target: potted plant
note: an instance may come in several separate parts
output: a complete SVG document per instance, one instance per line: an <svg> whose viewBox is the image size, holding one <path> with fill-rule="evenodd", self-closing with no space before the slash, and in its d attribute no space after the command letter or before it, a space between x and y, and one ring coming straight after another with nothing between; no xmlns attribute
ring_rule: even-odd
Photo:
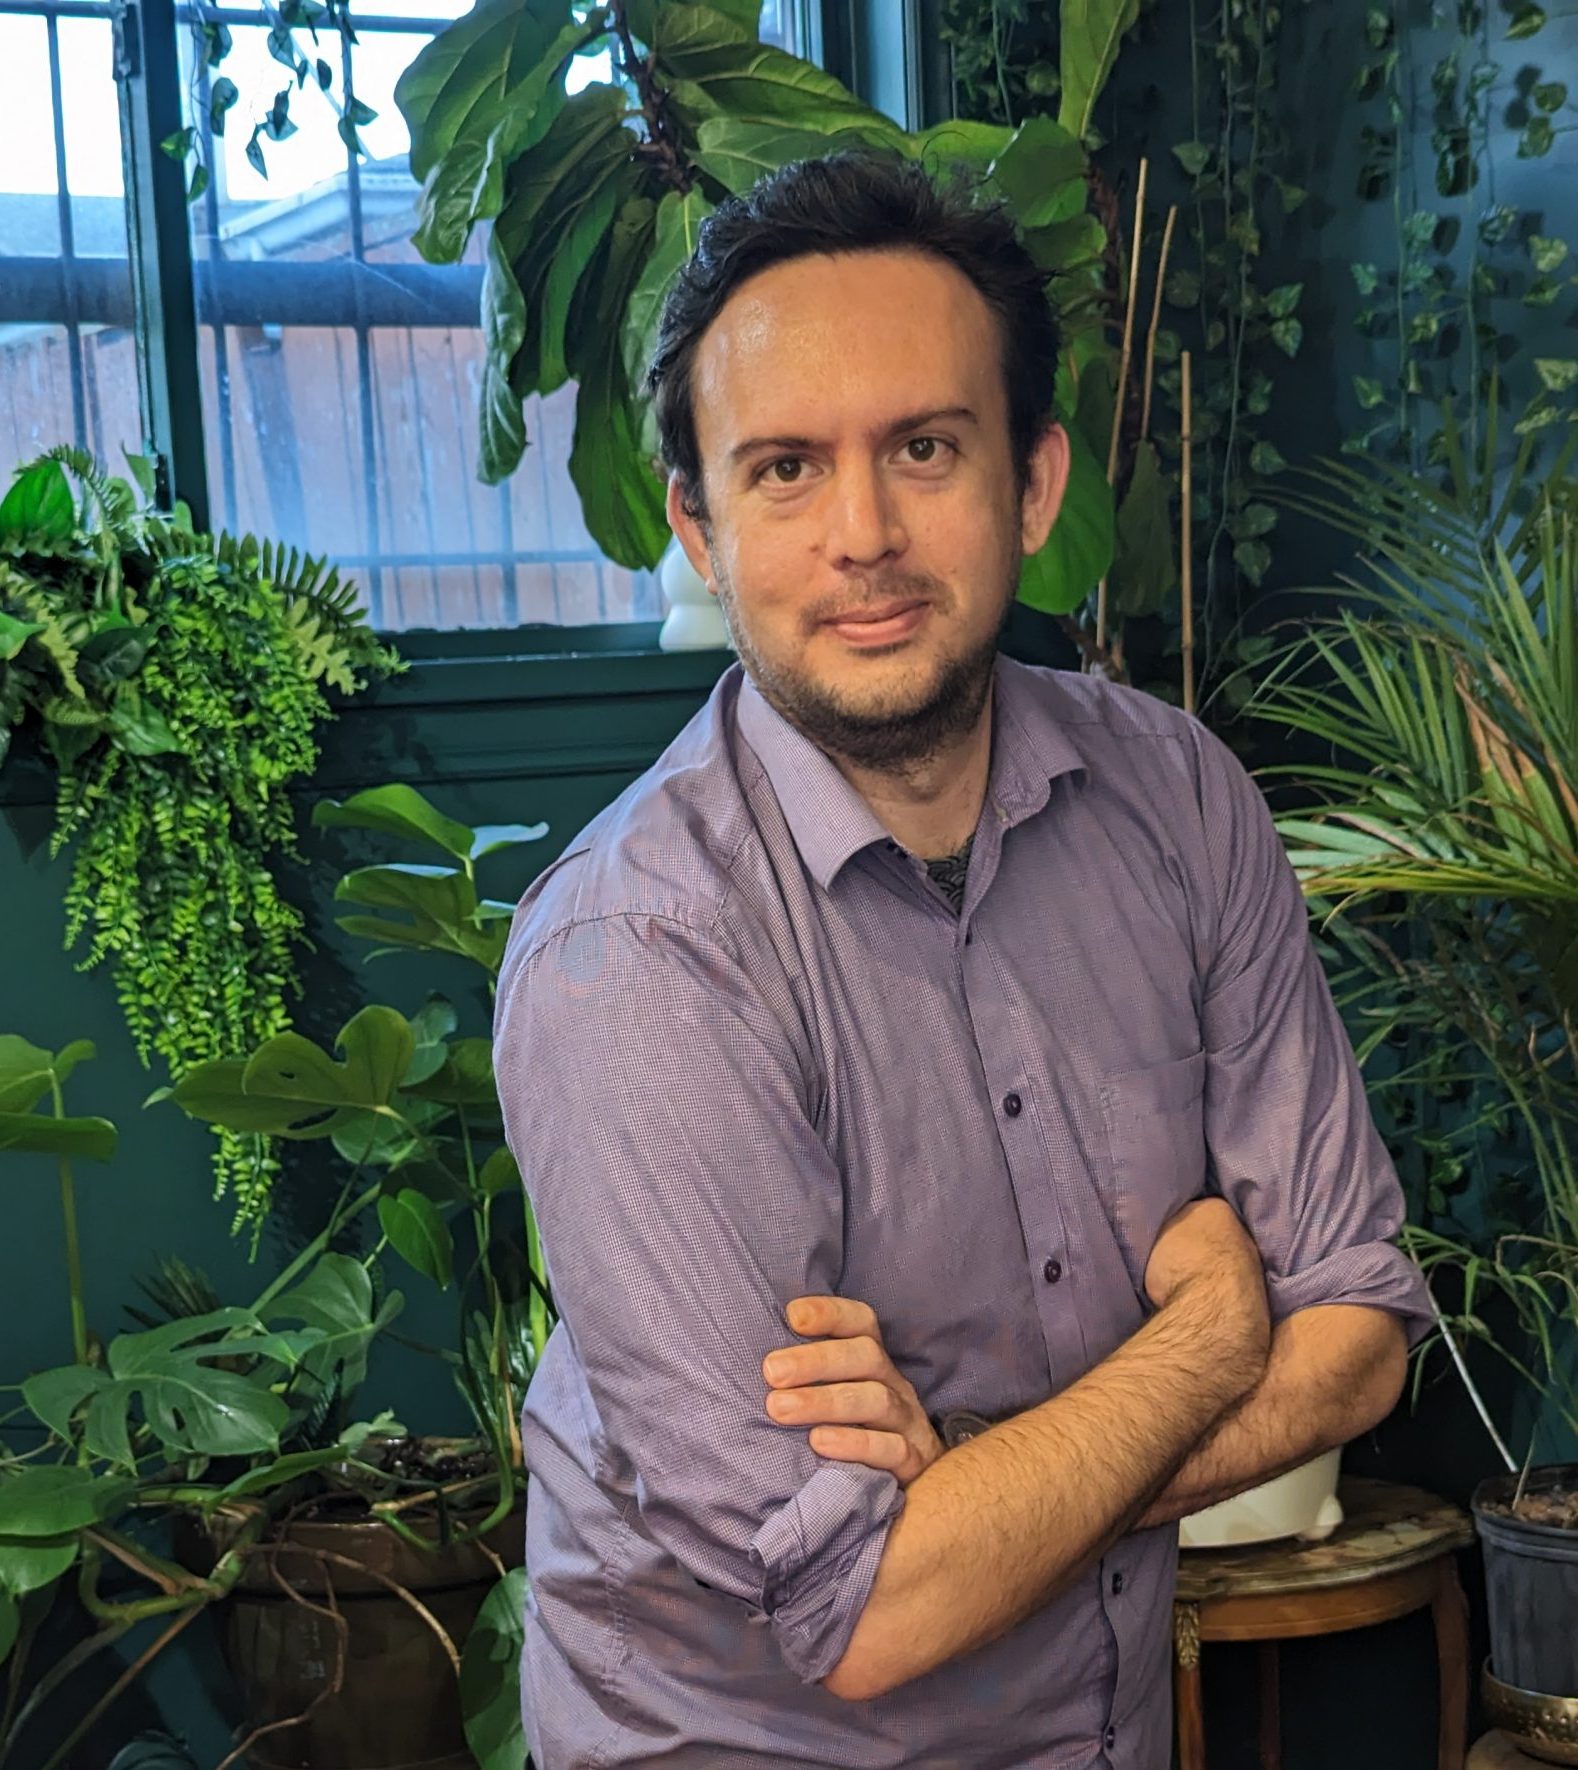
<svg viewBox="0 0 1578 1770"><path fill-rule="evenodd" d="M1371 1018L1370 1046L1408 1019L1466 1059L1524 1153L1528 1180L1514 1207L1521 1219L1476 1237L1415 1224L1411 1243L1426 1272L1458 1271L1464 1303L1441 1327L1451 1350L1467 1335L1493 1343L1532 1392L1543 1432L1568 1460L1488 1479L1474 1498L1486 1555L1492 1626L1492 1693L1511 1725L1528 1723L1517 1690L1567 1701L1571 1738L1578 1741L1578 1461L1578 1204L1578 613L1578 430L1562 428L1543 468L1535 460L1555 416L1543 401L1519 422L1516 458L1498 472L1493 405L1477 445L1447 410L1437 443L1444 484L1380 463L1327 465L1288 500L1358 542L1364 562L1346 607L1264 661L1251 708L1263 718L1329 746L1331 760L1269 770L1318 787L1319 802L1278 819L1294 865L1334 935L1368 967L1361 1010ZM1357 919L1365 905L1385 910L1391 893L1407 907L1412 943ZM1511 1334L1488 1327L1482 1300L1494 1292L1514 1323Z"/></svg>
<svg viewBox="0 0 1578 1770"><path fill-rule="evenodd" d="M66 1246L66 1293L75 1357L72 1363L27 1377L8 1416L37 1439L30 1449L0 1449L0 1659L6 1670L0 1761L4 1761L51 1696L82 1666L148 1619L167 1619L157 1639L41 1756L49 1770L69 1762L76 1745L132 1679L206 1607L234 1590L267 1553L270 1534L314 1479L336 1489L381 1479L379 1445L400 1435L391 1416L356 1422L349 1407L371 1343L401 1308L398 1292L379 1299L367 1268L318 1238L250 1305L223 1307L189 1280L174 1318L100 1342L89 1329L78 1242L74 1161L113 1159L118 1133L105 1118L68 1116L63 1094L76 1069L95 1054L84 1040L53 1054L14 1034L0 1035L0 1150L54 1157L59 1172ZM34 1664L40 1627L57 1595L70 1584L93 1626L84 1640L53 1667ZM233 1518L222 1553L196 1572L170 1555L167 1526L182 1517ZM106 1594L103 1576L110 1568L134 1581L132 1593Z"/></svg>
<svg viewBox="0 0 1578 1770"><path fill-rule="evenodd" d="M426 1470L345 1518L318 1517L278 1541L281 1565L301 1547L323 1552L333 1567L354 1561L357 1579L412 1596L460 1583L432 1560L434 1542L469 1559L473 1577L466 1623L482 1609L463 1654L445 1630L458 1680L455 1717L484 1766L518 1763L521 1752L516 1661L524 1587L521 1517L525 1483L518 1418L524 1390L555 1320L540 1247L517 1169L505 1144L488 1035L461 1035L455 1007L433 995L409 1018L385 1004L364 1007L340 1030L331 1052L293 1031L277 1034L244 1058L195 1064L167 1094L190 1115L236 1132L331 1144L348 1170L325 1236L334 1241L368 1220L379 1230L369 1261L389 1251L458 1299L457 1345L445 1352L479 1433L455 1466L456 1446L408 1440L401 1454L430 1459ZM476 865L486 857L540 839L547 826L469 826L446 817L410 786L389 785L317 805L319 827L358 830L417 844L438 861L360 866L338 881L336 899L362 908L341 918L340 927L386 951L399 948L459 958L478 971L491 1000L514 905L479 895ZM312 1621L298 1614L272 1662L290 1676L264 1689L254 1672L264 1646L262 1618L246 1614L246 1599L270 1600L244 1583L230 1608L233 1660L252 1693L257 1725L313 1710L290 1731L288 1763L382 1766L409 1761L416 1744L410 1699L442 1711L431 1679L406 1678L407 1701L367 1700L346 1678L328 1691ZM395 1605L379 1617L363 1604L348 1619L350 1657L389 1659L388 1630L427 1645ZM413 1487L439 1527L418 1532L408 1523ZM299 1585L309 1603L322 1603L345 1579ZM423 1754L436 1760L446 1748L430 1735ZM289 1560L293 1581L307 1582L310 1568ZM223 1553L224 1535L210 1532L213 1552Z"/></svg>

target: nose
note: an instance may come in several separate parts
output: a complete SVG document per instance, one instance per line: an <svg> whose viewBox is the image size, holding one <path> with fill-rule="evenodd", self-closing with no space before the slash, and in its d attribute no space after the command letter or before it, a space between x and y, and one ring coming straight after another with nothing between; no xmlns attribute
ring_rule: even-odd
<svg viewBox="0 0 1578 1770"><path fill-rule="evenodd" d="M904 553L908 538L893 494L875 463L840 465L831 501L830 526L826 541L829 563L840 569L868 568Z"/></svg>

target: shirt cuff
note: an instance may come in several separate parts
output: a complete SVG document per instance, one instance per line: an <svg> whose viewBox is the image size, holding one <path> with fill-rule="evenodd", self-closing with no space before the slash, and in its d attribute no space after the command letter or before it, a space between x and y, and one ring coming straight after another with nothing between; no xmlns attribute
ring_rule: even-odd
<svg viewBox="0 0 1578 1770"><path fill-rule="evenodd" d="M1371 1242L1339 1249L1298 1272L1284 1275L1266 1274L1271 1319L1276 1323L1307 1307L1342 1304L1370 1307L1402 1317L1412 1347L1430 1331L1435 1321L1422 1272L1398 1247L1386 1242Z"/></svg>
<svg viewBox="0 0 1578 1770"><path fill-rule="evenodd" d="M763 1570L763 1605L786 1663L805 1684L820 1682L842 1660L875 1578L892 1518L903 1508L904 1496L893 1476L858 1464L825 1462L786 1504L769 1516L752 1538L752 1554Z"/></svg>

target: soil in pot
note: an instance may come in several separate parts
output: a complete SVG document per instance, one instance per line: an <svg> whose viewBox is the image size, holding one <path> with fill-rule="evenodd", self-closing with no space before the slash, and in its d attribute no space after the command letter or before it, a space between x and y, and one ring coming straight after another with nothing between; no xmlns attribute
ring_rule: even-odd
<svg viewBox="0 0 1578 1770"><path fill-rule="evenodd" d="M415 1606L420 1604L459 1650L502 1568L519 1566L524 1556L524 1509L518 1508L476 1543L438 1544L438 1517L431 1507L415 1506L401 1517L437 1547L419 1549L370 1516L364 1499L331 1491L295 1509L272 1539L253 1554L220 1619L223 1655L241 1690L246 1731L268 1728L246 1754L254 1770L456 1770L469 1765L454 1668L443 1642ZM389 1470L450 1483L477 1473L467 1462L448 1460L420 1441L405 1441L406 1449L391 1445L380 1459ZM216 1517L204 1540L190 1542L192 1561L211 1563L243 1521L240 1514ZM481 1521L487 1508L450 1518L457 1528Z"/></svg>
<svg viewBox="0 0 1578 1770"><path fill-rule="evenodd" d="M1578 1698L1578 1465L1568 1464L1533 1471L1519 1495L1516 1475L1499 1476L1481 1484L1472 1503L1485 1554L1487 1593L1490 1614L1492 1670L1503 1683L1548 1696Z"/></svg>

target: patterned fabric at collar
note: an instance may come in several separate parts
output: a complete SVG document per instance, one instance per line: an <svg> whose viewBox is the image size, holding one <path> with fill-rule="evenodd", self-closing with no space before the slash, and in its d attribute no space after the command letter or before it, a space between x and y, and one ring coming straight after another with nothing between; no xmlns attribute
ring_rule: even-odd
<svg viewBox="0 0 1578 1770"><path fill-rule="evenodd" d="M889 839L886 827L826 754L773 709L747 675L743 677L737 700L738 729L762 763L801 856L812 876L826 889L853 855L871 844ZM1005 826L1011 827L1040 811L1048 802L1051 781L1063 774L1084 770L1083 760L1057 717L1047 710L1040 695L1028 691L1023 667L1000 655L995 668L993 754L987 796Z"/></svg>

